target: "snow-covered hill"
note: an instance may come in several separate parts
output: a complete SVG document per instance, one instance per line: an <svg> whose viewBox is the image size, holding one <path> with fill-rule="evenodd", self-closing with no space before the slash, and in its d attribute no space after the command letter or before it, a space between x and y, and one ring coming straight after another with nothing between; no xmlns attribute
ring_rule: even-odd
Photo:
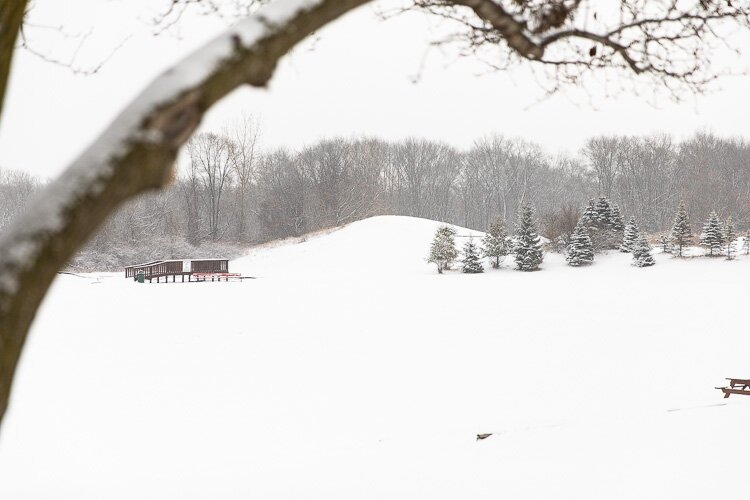
<svg viewBox="0 0 750 500"><path fill-rule="evenodd" d="M344 226L340 229L311 236L302 240L292 240L259 248L233 263L233 269L247 274L268 277L317 277L334 275L340 277L386 276L391 277L407 274L434 274L434 265L426 263L430 243L440 222L419 218L395 216L378 216ZM475 237L477 245L484 233L453 225L457 232L457 245L461 248L467 237Z"/></svg>
<svg viewBox="0 0 750 500"><path fill-rule="evenodd" d="M0 499L323 499L674 498L749 498L743 460L750 445L750 400L735 395L727 401L713 388L729 376L750 378L750 342L745 315L750 258L677 260L659 254L654 268L637 269L624 254L599 255L593 267L567 268L559 255L547 255L541 272L522 273L507 267L479 275L439 274L424 260L437 222L403 217L377 217L299 242L272 244L230 264L232 269L260 277L243 283L137 284L120 276L60 277L44 305L23 358L10 411L0 433ZM487 440L476 441L476 433L494 433Z"/></svg>

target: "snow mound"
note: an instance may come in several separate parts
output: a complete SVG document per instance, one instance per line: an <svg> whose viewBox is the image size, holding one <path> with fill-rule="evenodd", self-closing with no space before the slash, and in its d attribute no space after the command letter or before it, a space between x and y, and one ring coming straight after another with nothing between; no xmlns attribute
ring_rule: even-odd
<svg viewBox="0 0 750 500"><path fill-rule="evenodd" d="M339 276L384 276L391 277L403 274L426 274L435 272L434 265L426 263L430 245L436 229L444 223L426 219L402 216L377 216L346 225L334 231L312 236L306 241L282 243L278 245L258 248L247 256L231 263L231 270L249 275L267 277L281 277L334 275ZM478 243L484 233L453 225L457 232L456 245L461 248L467 237L476 237Z"/></svg>

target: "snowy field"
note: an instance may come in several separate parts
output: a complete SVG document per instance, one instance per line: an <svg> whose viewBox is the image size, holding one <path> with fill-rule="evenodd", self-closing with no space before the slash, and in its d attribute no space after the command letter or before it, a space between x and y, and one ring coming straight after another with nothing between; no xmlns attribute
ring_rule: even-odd
<svg viewBox="0 0 750 500"><path fill-rule="evenodd" d="M424 261L437 222L403 217L377 217L302 242L269 246L231 263L230 269L259 277L242 283L137 284L118 275L59 276L35 324L22 363L9 413L0 433L0 499L116 500L121 499L431 499L750 499L745 463L750 447L750 400L736 395L727 400L714 388L730 376L750 378L749 258L679 260L659 254L654 268L633 268L626 254L599 255L593 267L569 268L559 255L547 254L542 272L520 273L507 266L481 275L439 274ZM476 433L494 433L487 440L475 441Z"/></svg>

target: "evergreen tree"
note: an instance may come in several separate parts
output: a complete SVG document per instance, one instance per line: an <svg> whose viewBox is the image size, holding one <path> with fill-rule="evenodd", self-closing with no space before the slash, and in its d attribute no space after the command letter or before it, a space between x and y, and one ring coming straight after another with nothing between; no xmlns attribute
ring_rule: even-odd
<svg viewBox="0 0 750 500"><path fill-rule="evenodd" d="M582 215L580 220L589 228L596 226L598 217L597 218L596 202L592 199L590 199L587 206L585 207Z"/></svg>
<svg viewBox="0 0 750 500"><path fill-rule="evenodd" d="M465 245L463 250L464 256L462 263L464 273L481 273L485 270L482 265L477 247L474 243L472 238L469 238Z"/></svg>
<svg viewBox="0 0 750 500"><path fill-rule="evenodd" d="M428 262L437 264L438 273L442 274L443 270L448 269L454 260L459 256L455 246L455 231L451 226L443 225L438 228L430 248L430 253L428 257Z"/></svg>
<svg viewBox="0 0 750 500"><path fill-rule="evenodd" d="M651 253L651 248L645 237L638 233L632 247L633 259L633 265L637 267L648 267L654 265L655 261Z"/></svg>
<svg viewBox="0 0 750 500"><path fill-rule="evenodd" d="M680 201L679 207L674 219L671 234L671 240L673 244L673 249L680 258L683 254L684 247L688 246L692 240L692 237L688 215L685 206L684 201Z"/></svg>
<svg viewBox="0 0 750 500"><path fill-rule="evenodd" d="M724 242L724 238L722 225L715 211L712 211L707 222L704 224L700 238L700 244L709 250L709 255L712 256L717 255L721 252Z"/></svg>
<svg viewBox="0 0 750 500"><path fill-rule="evenodd" d="M519 211L519 220L516 228L515 261L518 269L522 271L532 271L537 270L543 259L541 240L537 230L532 208L527 204L523 204Z"/></svg>
<svg viewBox="0 0 750 500"><path fill-rule="evenodd" d="M608 229L613 227L612 207L609 200L605 196L600 196L597 202L595 207L596 213L596 218L598 225L599 229Z"/></svg>
<svg viewBox="0 0 750 500"><path fill-rule="evenodd" d="M498 269L503 259L510 251L510 244L503 219L498 217L491 223L488 231L482 240L482 252L484 256L491 259L493 269Z"/></svg>
<svg viewBox="0 0 750 500"><path fill-rule="evenodd" d="M632 252L633 245L639 233L639 229L634 216L631 216L628 222L625 227L624 232L622 243L620 247L620 251L627 253Z"/></svg>
<svg viewBox="0 0 750 500"><path fill-rule="evenodd" d="M732 217L730 215L725 222L724 227L723 238L725 246L725 254L728 260L733 259L736 252L734 241L736 237L735 229Z"/></svg>
<svg viewBox="0 0 750 500"><path fill-rule="evenodd" d="M583 221L579 220L572 234L567 249L566 260L570 266L578 266L592 262L594 259L593 246L587 229Z"/></svg>
<svg viewBox="0 0 750 500"><path fill-rule="evenodd" d="M622 237L622 228L623 230L622 217L618 207L611 202L608 198L601 196L596 200L589 200L588 206L584 210L581 219L588 230L595 251L619 248Z"/></svg>
<svg viewBox="0 0 750 500"><path fill-rule="evenodd" d="M620 211L619 206L613 203L612 206L612 228L617 231L623 231L624 227L623 219Z"/></svg>
<svg viewBox="0 0 750 500"><path fill-rule="evenodd" d="M750 230L748 230L745 235L744 237L742 249L745 254L746 255L750 255Z"/></svg>

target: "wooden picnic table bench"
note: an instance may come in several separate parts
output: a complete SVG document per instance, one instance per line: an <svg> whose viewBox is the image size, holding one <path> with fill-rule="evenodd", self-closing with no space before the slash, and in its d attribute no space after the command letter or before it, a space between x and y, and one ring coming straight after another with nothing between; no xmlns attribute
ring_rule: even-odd
<svg viewBox="0 0 750 500"><path fill-rule="evenodd" d="M731 389L740 386L742 386L744 390L750 388L750 379L743 379L727 378L725 379L729 381Z"/></svg>
<svg viewBox="0 0 750 500"><path fill-rule="evenodd" d="M726 378L729 382L729 387L715 387L724 393L724 398L728 398L731 394L750 395L750 379Z"/></svg>

